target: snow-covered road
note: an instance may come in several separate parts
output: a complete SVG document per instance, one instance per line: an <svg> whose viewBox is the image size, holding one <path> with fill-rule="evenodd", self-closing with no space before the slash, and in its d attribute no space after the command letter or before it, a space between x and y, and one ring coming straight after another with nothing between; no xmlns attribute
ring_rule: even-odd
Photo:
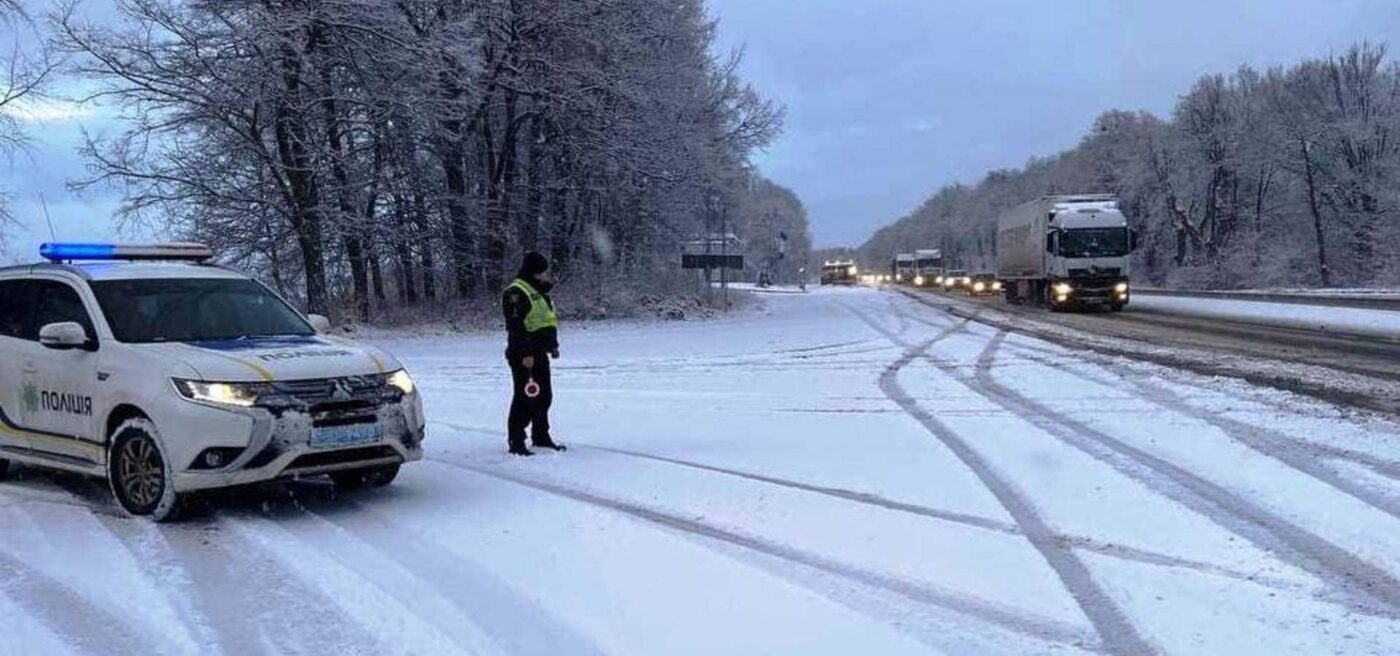
<svg viewBox="0 0 1400 656"><path fill-rule="evenodd" d="M503 454L508 381L497 334L384 341L416 375L430 416L429 456L386 490L338 496L326 483L308 482L217 498L185 523L159 526L121 516L99 483L27 470L0 487L0 654L101 653L496 653L529 654L832 653L1395 654L1400 643L1400 424L1275 391L1074 351L957 318L900 296L867 289L821 289L807 295L766 295L763 310L707 322L574 326L556 368L556 431L572 450L523 460Z"/></svg>

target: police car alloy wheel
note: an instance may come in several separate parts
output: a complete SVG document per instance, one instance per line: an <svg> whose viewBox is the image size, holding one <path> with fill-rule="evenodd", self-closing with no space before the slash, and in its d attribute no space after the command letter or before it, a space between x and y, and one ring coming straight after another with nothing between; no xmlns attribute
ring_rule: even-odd
<svg viewBox="0 0 1400 656"><path fill-rule="evenodd" d="M109 460L109 481L114 494L120 505L130 514L151 517L158 522L172 519L177 515L181 499L171 483L171 469L162 453L154 427L148 420L134 419L125 423L114 432Z"/></svg>

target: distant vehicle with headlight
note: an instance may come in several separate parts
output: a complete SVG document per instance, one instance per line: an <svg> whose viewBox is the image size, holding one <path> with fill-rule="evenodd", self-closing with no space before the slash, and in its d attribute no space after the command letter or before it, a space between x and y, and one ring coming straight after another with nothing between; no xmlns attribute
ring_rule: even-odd
<svg viewBox="0 0 1400 656"><path fill-rule="evenodd" d="M855 285L859 280L860 270L854 261L847 260L824 261L820 281L822 285Z"/></svg>
<svg viewBox="0 0 1400 656"><path fill-rule="evenodd" d="M390 354L328 334L327 318L302 314L271 290L248 276L210 263L213 252L198 244L113 245L105 244L45 244L40 251L47 263L0 268L0 436L0 479L12 462L85 474L108 480L118 503L129 513L161 521L174 517L186 497L196 491L269 481L327 475L341 487L384 486L394 480L402 464L421 459L426 427L420 396L410 375Z"/></svg>
<svg viewBox="0 0 1400 656"><path fill-rule="evenodd" d="M912 253L900 253L895 256L892 262L892 275L895 283L908 285L914 284L916 276L916 256Z"/></svg>
<svg viewBox="0 0 1400 656"><path fill-rule="evenodd" d="M940 249L921 249L915 251L915 266L914 285L919 287L940 285L945 274L943 257Z"/></svg>
<svg viewBox="0 0 1400 656"><path fill-rule="evenodd" d="M970 285L972 280L967 271L963 270L949 270L943 277L941 284L944 290L947 291L962 289Z"/></svg>
<svg viewBox="0 0 1400 656"><path fill-rule="evenodd" d="M978 273L970 276L969 281L964 287L965 291L971 296L998 295L1002 294L1002 283L996 279L995 274L989 273Z"/></svg>
<svg viewBox="0 0 1400 656"><path fill-rule="evenodd" d="M1122 310L1130 301L1130 255L1137 247L1137 233L1130 228L1115 195L1049 195L1007 210L998 219L997 246L997 276L1005 285L1005 298L1012 303L1040 303L1055 309L1094 307Z"/></svg>

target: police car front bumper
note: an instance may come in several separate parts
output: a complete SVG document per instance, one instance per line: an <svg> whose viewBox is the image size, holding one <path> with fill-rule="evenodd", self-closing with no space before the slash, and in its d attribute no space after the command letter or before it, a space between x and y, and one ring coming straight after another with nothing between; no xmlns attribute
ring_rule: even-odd
<svg viewBox="0 0 1400 656"><path fill-rule="evenodd" d="M372 404L350 404L346 407L268 409L261 407L221 410L230 420L237 421L247 432L246 447L213 447L194 453L173 475L175 490L182 492L237 486L269 481L312 477L340 471L396 465L423 459L422 445L426 430L419 397L414 393L394 402ZM206 456L216 450L228 459L212 467Z"/></svg>

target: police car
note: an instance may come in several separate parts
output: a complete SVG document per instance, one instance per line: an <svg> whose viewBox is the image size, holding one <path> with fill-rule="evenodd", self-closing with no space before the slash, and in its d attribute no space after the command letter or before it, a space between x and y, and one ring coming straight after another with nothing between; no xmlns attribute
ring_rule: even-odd
<svg viewBox="0 0 1400 656"><path fill-rule="evenodd" d="M304 316L264 285L242 274L211 264L211 250L198 244L115 245L97 244L45 244L40 251L47 263L0 268L0 479L12 461L107 478L118 502L128 513L164 520L173 516L188 492L274 480L328 475L338 486L383 486L394 480L402 463L421 459L425 426L420 397L408 372L386 352L325 334L329 321L317 315Z"/></svg>

